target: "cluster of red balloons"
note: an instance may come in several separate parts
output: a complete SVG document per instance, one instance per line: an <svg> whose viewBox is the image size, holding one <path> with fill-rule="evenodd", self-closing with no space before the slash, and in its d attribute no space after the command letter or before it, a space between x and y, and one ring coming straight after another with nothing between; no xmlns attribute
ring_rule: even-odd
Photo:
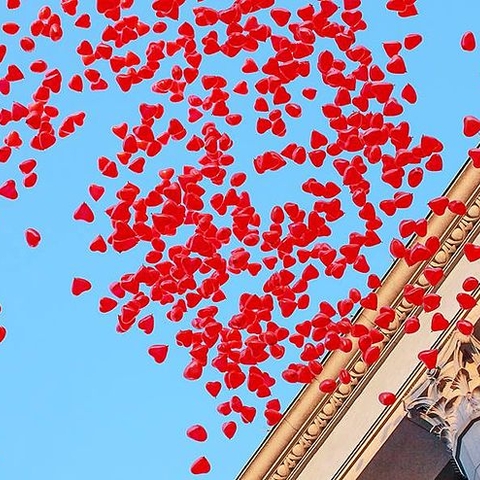
<svg viewBox="0 0 480 480"><path fill-rule="evenodd" d="M184 378L197 381L210 366L219 373L221 381L207 381L204 388L215 398L224 387L233 391L244 385L252 395L265 400L264 417L270 427L282 419L280 400L270 397L277 380L262 363L285 358L288 345L298 348L298 362L286 364L281 377L288 383L308 383L321 373L324 352L360 350L367 367L380 359L384 334L396 317L391 306L378 304L379 277L371 272L368 250L383 242L377 233L387 219L412 206L413 192L423 182L425 174L442 170L442 142L426 133L414 144L410 123L400 118L407 106L417 103L416 89L409 83L397 87L397 77L407 74L407 53L420 45L423 37L416 32L382 44L388 59L384 66L375 62L372 49L360 43L358 33L367 29L359 0L325 1L288 9L275 6L274 0L234 0L228 8L220 9L200 5L192 9L194 21L182 21L182 12L189 8L184 0L155 0L150 4L158 21L151 23L128 13L135 0L96 0L97 18L79 11L78 0L62 0L58 14L43 6L30 26L30 35L19 38L19 47L26 55L36 50L35 38L42 36L56 42L72 28L87 30L100 19L107 23L97 44L83 39L75 50L85 68L65 82L72 92L120 90L126 95L145 81L159 101L138 104L138 124L121 123L110 128L121 144L115 158L98 157L98 170L107 182L129 172L138 175L174 143L196 160L176 168L165 165L149 192L129 180L116 193L117 203L105 209L112 229L108 237L97 235L88 246L93 253L126 252L140 245L149 245L142 265L110 284L110 294L99 299L99 312L117 311L117 332L125 333L135 325L149 336L157 324L153 314L143 311L154 304L165 306L168 321L178 322L193 313L190 328L177 330L175 344L189 350L191 360L184 370ZM59 109L50 103L51 94L61 94L65 83L60 69L49 69L46 59L31 62L30 72L43 78L27 106L18 102L0 111L0 125L23 121L34 133L30 139L31 149L47 150L85 124L86 112L71 113L57 124ZM249 186L249 175L268 175L295 165L319 169L330 165L335 176L320 174L305 180L300 187L302 201L271 206L269 218L262 215ZM429 234L425 219L405 219L398 222L399 237L390 241L390 254L411 266L428 261L440 248L439 238ZM298 317L319 297L319 278L343 279L350 270L366 276L367 294L354 287L336 304L320 299L318 310L308 319ZM417 286L405 285L404 297L432 314L431 329L439 332L451 323L438 311L442 298ZM266 137L276 142L249 160L248 169L233 153L240 125L248 129L254 143ZM226 320L219 310L222 302L233 302L226 293L229 282L256 276L265 277L258 294L250 286L238 298L238 311ZM216 407L221 415L237 414L242 423L252 423L257 410L235 395ZM92 202L99 202L106 191L104 185L89 185L90 200L83 201L72 215L75 220L92 223L96 216ZM428 203L434 213L464 215L467 207L456 198L438 197ZM15 151L25 146L19 132L11 129L0 148L0 162L7 162ZM472 293L479 281L468 277L456 298L460 307L467 310L477 305ZM0 94L8 95L12 83L25 80L24 72L13 62L0 80ZM345 217L362 225L351 229L347 242L337 247L334 241L336 223ZM417 15L415 0L388 0L385 7L403 17ZM351 324L352 312L359 307L377 312L374 327ZM321 381L319 389L328 394L351 381L349 372L343 369L338 377ZM36 185L35 159L19 162L25 188ZM163 364L172 345L155 343L147 350L155 362ZM462 131L468 138L480 133L480 119L466 114ZM90 280L75 276L70 287L74 296L93 289ZM12 178L0 186L0 196L14 200L20 195ZM308 126L305 110L318 103L323 122ZM193 425L186 436L200 443L209 437L203 425ZM430 285L436 286L443 278L443 270L429 267L423 271ZM211 465L203 455L190 466L193 474L209 473ZM437 351L427 350L418 355L427 368L436 368ZM476 46L474 33L468 32L461 38L461 49L472 52ZM29 247L39 246L41 234L31 227L24 234ZM381 183L394 194L375 202L372 193ZM22 28L13 21L1 25L4 35L16 36ZM229 440L237 432L237 422L228 419L221 428ZM218 68L214 75L202 68L205 58L215 55ZM479 246L467 244L464 253L471 262L480 258ZM406 320L404 330L411 335L420 328L418 317ZM386 406L396 402L395 394L383 391L378 398ZM293 141L293 133L300 125L309 138ZM467 336L474 328L465 320L456 325ZM471 149L472 162L480 168L480 150ZM111 79L93 66L108 63ZM135 49L142 36L149 40L142 52ZM20 8L20 0L6 0L8 9ZM0 44L0 64L7 58L7 48ZM170 112L173 104L183 107L183 114ZM407 247L404 240L416 235L417 240ZM170 61L170 74L160 67ZM5 328L0 326L0 342L5 336ZM237 73L242 80L231 82Z"/></svg>

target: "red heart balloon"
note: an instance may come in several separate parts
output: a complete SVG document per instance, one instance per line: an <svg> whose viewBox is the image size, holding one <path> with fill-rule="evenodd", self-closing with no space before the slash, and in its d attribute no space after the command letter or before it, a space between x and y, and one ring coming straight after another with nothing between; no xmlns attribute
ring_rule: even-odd
<svg viewBox="0 0 480 480"><path fill-rule="evenodd" d="M237 426L235 422L233 421L228 421L230 422L225 422L222 426L222 430L225 436L229 439L233 438L237 430Z"/></svg>
<svg viewBox="0 0 480 480"><path fill-rule="evenodd" d="M94 221L94 214L90 207L84 202L74 211L73 218L76 220L81 220L90 223Z"/></svg>
<svg viewBox="0 0 480 480"><path fill-rule="evenodd" d="M428 369L432 369L436 367L437 360L438 356L438 350L434 349L430 349L432 350L426 350L419 352L418 357L419 360L423 362Z"/></svg>
<svg viewBox="0 0 480 480"><path fill-rule="evenodd" d="M202 456L193 462L190 469L191 473L195 475L209 473L211 469L211 465L206 457Z"/></svg>
<svg viewBox="0 0 480 480"><path fill-rule="evenodd" d="M469 292L474 290L478 287L480 283L477 278L473 277L467 277L464 281L462 285L462 287L465 291Z"/></svg>
<svg viewBox="0 0 480 480"><path fill-rule="evenodd" d="M422 35L413 33L415 34L409 34L405 36L404 41L404 45L407 50L411 50L417 47L423 40L423 39Z"/></svg>
<svg viewBox="0 0 480 480"><path fill-rule="evenodd" d="M463 132L465 136L470 137L474 136L478 134L480 130L480 120L477 118L473 116L465 116L463 122Z"/></svg>
<svg viewBox="0 0 480 480"><path fill-rule="evenodd" d="M319 386L319 390L324 393L332 393L336 390L337 384L334 380L330 379L326 379L321 382Z"/></svg>
<svg viewBox="0 0 480 480"><path fill-rule="evenodd" d="M6 328L4 326L0 326L0 344L5 339L7 332Z"/></svg>
<svg viewBox="0 0 480 480"><path fill-rule="evenodd" d="M459 320L456 325L456 328L463 334L468 336L472 334L474 330L474 325L470 322L467 320Z"/></svg>
<svg viewBox="0 0 480 480"><path fill-rule="evenodd" d="M149 346L148 352L152 357L155 361L155 362L160 364L164 362L167 356L168 350L168 346L166 345L154 345L150 347Z"/></svg>
<svg viewBox="0 0 480 480"><path fill-rule="evenodd" d="M440 281L443 278L444 274L442 269L437 267L427 267L428 268L425 268L423 274L424 272L425 277L429 283L433 286L437 285Z"/></svg>
<svg viewBox="0 0 480 480"><path fill-rule="evenodd" d="M396 401L396 397L394 393L390 392L383 392L378 396L380 403L381 403L386 406L392 405Z"/></svg>
<svg viewBox="0 0 480 480"><path fill-rule="evenodd" d="M477 303L477 300L471 295L467 293L461 293L457 294L456 299L462 309L469 310L474 307Z"/></svg>
<svg viewBox="0 0 480 480"><path fill-rule="evenodd" d="M438 312L433 315L431 322L431 330L434 331L441 331L447 329L449 325L449 323L442 313Z"/></svg>
<svg viewBox="0 0 480 480"><path fill-rule="evenodd" d="M86 279L78 277L75 277L72 282L71 289L73 295L77 296L91 289L92 288L92 284Z"/></svg>
<svg viewBox="0 0 480 480"><path fill-rule="evenodd" d="M477 260L480 259L480 245L475 245L471 243L466 243L464 246L464 252L466 257L468 261L472 262Z"/></svg>
<svg viewBox="0 0 480 480"><path fill-rule="evenodd" d="M476 42L475 37L473 32L469 31L468 31L463 34L463 35L461 39L461 48L465 51L471 51L475 50L476 46Z"/></svg>
<svg viewBox="0 0 480 480"><path fill-rule="evenodd" d="M419 330L420 326L419 320L415 317L411 317L405 321L404 328L405 333L409 334L414 333Z"/></svg>
<svg viewBox="0 0 480 480"><path fill-rule="evenodd" d="M264 415L266 419L268 427L269 426L273 426L277 424L281 419L283 415L278 411L273 409L269 409L267 408Z"/></svg>
<svg viewBox="0 0 480 480"><path fill-rule="evenodd" d="M111 298L107 297L102 297L99 302L99 311L102 313L107 313L114 309L118 304L119 303L115 300Z"/></svg>
<svg viewBox="0 0 480 480"><path fill-rule="evenodd" d="M40 233L36 230L32 228L30 228L25 231L25 238L28 245L33 248L37 247L41 240L41 238Z"/></svg>
<svg viewBox="0 0 480 480"><path fill-rule="evenodd" d="M217 397L221 390L222 386L220 382L216 381L210 381L205 384L205 387L209 394L213 396L213 397Z"/></svg>
<svg viewBox="0 0 480 480"><path fill-rule="evenodd" d="M187 429L186 434L191 439L199 442L203 442L207 440L208 435L206 429L202 426L197 424L192 426Z"/></svg>
<svg viewBox="0 0 480 480"><path fill-rule="evenodd" d="M138 322L138 326L147 335L152 333L154 328L154 316L150 314L144 317Z"/></svg>

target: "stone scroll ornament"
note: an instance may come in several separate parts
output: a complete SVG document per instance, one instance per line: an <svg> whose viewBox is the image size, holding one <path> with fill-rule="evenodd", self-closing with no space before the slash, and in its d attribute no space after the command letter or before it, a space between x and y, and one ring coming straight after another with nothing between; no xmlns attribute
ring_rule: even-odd
<svg viewBox="0 0 480 480"><path fill-rule="evenodd" d="M445 347L440 351L436 367L428 371L426 380L413 391L405 403L409 416L419 416L429 424L432 432L438 436L446 444L450 451L456 452L459 437L468 425L480 416L480 343L474 335L466 337L456 332Z"/></svg>

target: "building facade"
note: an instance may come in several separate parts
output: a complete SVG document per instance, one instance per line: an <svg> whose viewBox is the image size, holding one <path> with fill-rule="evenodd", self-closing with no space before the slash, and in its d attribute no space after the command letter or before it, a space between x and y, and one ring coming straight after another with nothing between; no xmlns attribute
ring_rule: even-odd
<svg viewBox="0 0 480 480"><path fill-rule="evenodd" d="M456 297L467 277L480 277L480 262L467 258L464 248L466 244L480 245L480 171L468 161L443 195L463 202L467 207L464 216L448 212L440 216L431 214L428 218L428 236L437 236L441 248L428 260L409 267L404 260L395 261L377 290L378 310L362 309L356 313L352 323L373 327L380 308L387 305L395 310L395 319L382 331L384 338L379 344L382 353L375 363L367 365L357 348L349 352L333 351L324 361L324 369L314 382L304 387L285 413L283 419L269 434L239 475L236 480L350 480L402 479L417 480L480 479L480 305L467 309L461 306ZM408 284L422 288L425 294L435 293L441 296L440 308L427 312L423 305L412 304L404 297L404 287ZM346 384L339 383L333 393L322 393L318 388L323 379L337 378L342 369L349 371L351 380ZM426 267L443 270L443 278L433 286L424 275ZM413 334L406 331L404 322L411 317L419 319L420 329ZM396 394L392 405L384 406L377 398L382 391ZM424 351L436 356L434 368L419 359L418 353ZM431 326L436 312L448 320L448 325L438 329ZM460 321L475 328L471 334L458 326ZM480 296L480 290L478 286L470 294L477 300ZM424 242L424 238L413 238L412 242Z"/></svg>

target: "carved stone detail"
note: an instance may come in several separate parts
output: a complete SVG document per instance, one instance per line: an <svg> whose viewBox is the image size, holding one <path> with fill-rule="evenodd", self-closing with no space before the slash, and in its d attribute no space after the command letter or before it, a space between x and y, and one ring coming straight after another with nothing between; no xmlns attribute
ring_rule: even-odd
<svg viewBox="0 0 480 480"><path fill-rule="evenodd" d="M355 391L355 387L361 380L368 370L367 365L363 362L358 354L349 372L352 379L350 384L351 388L349 393L343 395L338 389L330 395L324 397L312 419L298 435L296 441L286 454L281 459L267 480L287 480L293 476L297 466L313 444L319 441L325 428L338 411L348 397ZM425 262L424 266L445 267L467 238L469 233L475 226L480 218L480 197L477 197L468 208L466 213L450 231L437 252L429 262ZM382 349L386 346L416 306L408 302L401 296L393 306L396 315L388 330L382 330L385 336L384 341L378 346ZM412 283L417 286L433 291L440 286L431 289L423 274L419 273ZM316 428L310 429L313 425Z"/></svg>
<svg viewBox="0 0 480 480"><path fill-rule="evenodd" d="M442 354L444 359L438 367L428 372L426 380L413 392L405 403L410 418L417 415L430 425L430 431L440 437L452 452L456 451L458 437L471 421L480 416L480 342L474 337L466 337L456 334Z"/></svg>

